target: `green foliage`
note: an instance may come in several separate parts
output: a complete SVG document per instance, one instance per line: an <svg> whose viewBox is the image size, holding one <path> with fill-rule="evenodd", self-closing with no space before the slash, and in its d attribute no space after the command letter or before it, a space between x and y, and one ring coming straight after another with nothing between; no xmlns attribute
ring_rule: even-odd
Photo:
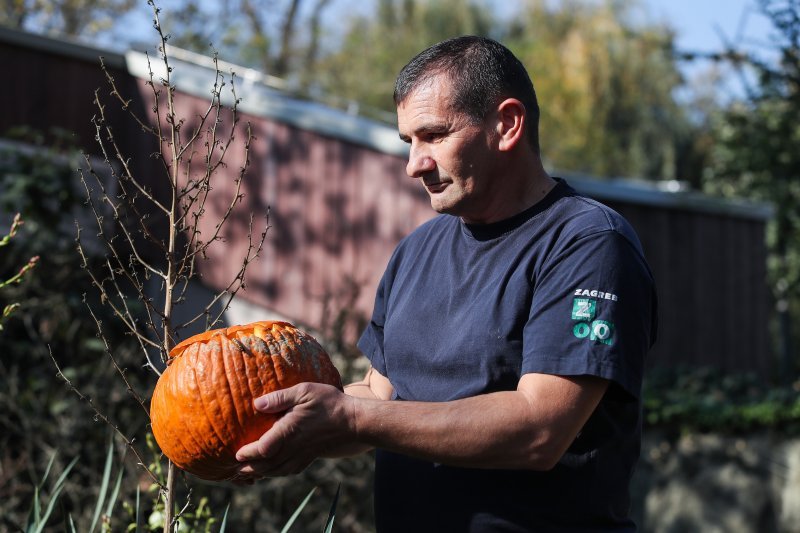
<svg viewBox="0 0 800 533"><path fill-rule="evenodd" d="M103 357L104 345L95 336L94 322L84 303L84 294L91 291L90 281L79 267L80 261L74 246L74 219L81 209L73 169L78 157L59 131L43 135L26 129L5 134L15 136L16 142L4 143L0 149L0 212L20 212L26 223L0 254L0 279L8 279L28 257L39 255L40 259L36 268L28 273L23 283L6 286L0 293L0 307L7 302L21 303L0 336L0 382L0 413L0 462L7 466L3 496L0 500L0 529L18 529L24 521L27 503L34 498L36 473L53 456L53 470L62 472L67 468L59 457L70 457L78 460L68 479L63 482L62 505L52 511L51 521L63 521L65 511L72 515L75 522L88 528L101 484L104 457L93 450L105 450L109 428L93 420L91 411L72 393L58 384L50 353L59 361L69 361L65 374L85 391L116 423L133 428L144 428L144 413L125 405L126 392L114 390L111 364ZM128 363L135 347L102 312L97 319L106 320L105 331L121 364ZM130 382L139 383L148 376L135 367L129 373ZM58 456L53 455L53 445L60 447ZM102 257L92 256L89 261L103 261Z"/></svg>
<svg viewBox="0 0 800 533"><path fill-rule="evenodd" d="M50 460L40 483L35 489L32 504L28 515L27 526L25 529L26 533L41 533L44 529L64 488L67 477L77 461L77 458L70 462L58 477L51 490L46 508L42 511L41 502L41 495L54 462L55 456L54 454Z"/></svg>
<svg viewBox="0 0 800 533"><path fill-rule="evenodd" d="M48 33L57 33L73 36L96 34L110 29L117 18L133 8L136 4L136 0L5 0L0 15L0 25Z"/></svg>
<svg viewBox="0 0 800 533"><path fill-rule="evenodd" d="M634 22L636 10L642 8L641 1L616 2L528 2L506 19L496 18L488 2L476 0L380 0L375 17L353 17L341 45L320 58L315 69L309 74L325 93L334 94L359 103L367 114L393 122L394 108L392 97L394 78L410 58L432 43L461 34L479 34L500 39L520 57L532 76L541 105L541 142L543 155L549 166L558 171L584 172L600 176L630 176L653 179L677 179L691 156L693 130L686 114L673 97L682 81L672 54L673 32L663 25Z"/></svg>
<svg viewBox="0 0 800 533"><path fill-rule="evenodd" d="M691 132L687 117L674 98L675 89L682 83L672 52L674 34L667 26L636 22L635 12L642 9L641 1L567 2L532 2L512 21L504 41L517 53L532 75L541 107L541 141L543 157L557 170L579 171L598 176L621 176L654 179L679 179L681 147L687 143Z"/></svg>
<svg viewBox="0 0 800 533"><path fill-rule="evenodd" d="M800 344L800 334L796 317L800 316L800 214L797 208L800 203L800 75L800 2L793 0L760 0L761 10L773 25L772 46L779 60L771 62L733 50L721 56L720 60L731 61L744 71L756 75L756 86L751 87L748 100L734 103L718 114L713 122L715 142L711 156L711 164L704 176L704 185L707 192L732 197L745 197L771 203L775 208L775 217L770 222L767 235L769 249L768 274L782 323L778 337L786 374L800 363L790 346L793 337L795 345Z"/></svg>
<svg viewBox="0 0 800 533"><path fill-rule="evenodd" d="M763 430L768 430L791 436L800 435L800 380L789 386L781 387L769 384L753 375L730 375L712 368L662 370L651 372L645 381L644 392L644 419L646 425L680 433L701 432L716 432L724 434L739 434Z"/></svg>
<svg viewBox="0 0 800 533"><path fill-rule="evenodd" d="M365 15L352 16L347 22L347 30L340 45L321 57L313 73L313 83L321 88L324 94L333 94L358 103L362 112L375 118L393 121L395 112L392 96L396 76L405 63L426 47L444 39L464 34L490 34L495 24L490 11L484 3L460 0L427 1L423 0L378 0L376 17Z"/></svg>

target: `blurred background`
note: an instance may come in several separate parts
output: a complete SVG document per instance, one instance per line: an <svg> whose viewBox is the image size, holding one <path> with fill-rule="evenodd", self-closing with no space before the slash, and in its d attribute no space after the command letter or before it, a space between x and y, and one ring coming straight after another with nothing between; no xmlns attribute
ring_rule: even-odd
<svg viewBox="0 0 800 533"><path fill-rule="evenodd" d="M241 170L243 199L218 245L209 249L176 312L189 317L227 287L240 268L252 213L256 231L268 231L263 251L247 272L247 284L228 308L214 304L226 325L270 318L285 318L312 332L331 353L346 382L359 377L365 368L354 344L369 315L378 278L397 241L433 215L425 194L404 174L406 147L397 137L392 94L395 75L411 57L432 43L464 33L495 37L513 50L530 71L542 109L540 136L546 169L627 216L638 231L658 284L661 322L659 340L649 357L645 388L645 441L633 488L635 517L642 531L800 531L800 164L800 2L793 0L439 0L166 0L158 3L178 115L190 130L208 103L218 72L237 90L222 97L226 106L238 105L239 123L226 114L221 122L232 129L232 147L205 210L212 221L226 211L224 202ZM160 530L157 494L113 424L155 465L160 456L149 435L148 418L127 389L148 400L157 376L147 368L142 349L109 308L82 265L102 265L107 252L90 238L84 259L75 251L76 223L90 236L108 213L92 214L76 169L91 163L111 192L123 161L156 192L165 183L164 167L152 155L163 149L142 132L165 102L156 92L165 71L152 7L142 0L0 0L0 60L6 75L0 89L0 237L9 234L0 246L0 405L0 531L30 530L38 515L43 530ZM310 491L316 490L291 530L321 531L339 487L335 531L371 531L371 458L316 462L302 475L245 488L200 482L189 475L179 483L187 502L181 531L218 531L223 518L231 531L280 531ZM104 155L93 120L101 112L126 160ZM153 281L146 292L157 300L161 288ZM244 124L255 136L246 152ZM111 94L110 77L127 105Z"/></svg>

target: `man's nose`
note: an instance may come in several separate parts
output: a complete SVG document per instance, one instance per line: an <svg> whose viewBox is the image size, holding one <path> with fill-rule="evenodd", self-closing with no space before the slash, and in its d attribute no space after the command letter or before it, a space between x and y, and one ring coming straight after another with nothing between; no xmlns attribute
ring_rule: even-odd
<svg viewBox="0 0 800 533"><path fill-rule="evenodd" d="M417 178L426 173L436 169L436 164L433 158L426 152L412 145L409 153L409 157L406 170L408 175L413 178Z"/></svg>

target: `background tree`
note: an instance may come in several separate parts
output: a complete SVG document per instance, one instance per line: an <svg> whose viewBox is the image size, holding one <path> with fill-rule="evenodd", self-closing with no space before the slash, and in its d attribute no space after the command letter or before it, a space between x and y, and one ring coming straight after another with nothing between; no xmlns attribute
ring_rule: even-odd
<svg viewBox="0 0 800 533"><path fill-rule="evenodd" d="M542 106L542 148L550 168L562 171L575 171L601 176L628 176L650 179L683 179L693 153L692 125L673 94L683 81L671 52L674 36L669 28L656 24L633 23L634 15L643 5L634 0L595 3L575 0L557 3L536 0L505 17L496 17L490 3L471 0L378 0L374 16L353 17L340 47L320 59L312 74L322 93L335 94L359 103L367 114L394 122L394 109L391 97L395 75L410 57L436 41L463 34L478 34L501 39L521 58L531 72Z"/></svg>
<svg viewBox="0 0 800 533"><path fill-rule="evenodd" d="M137 3L137 0L0 0L0 25L44 33L71 36L88 36L109 30L113 27L117 18L132 10Z"/></svg>
<svg viewBox="0 0 800 533"><path fill-rule="evenodd" d="M446 38L464 34L490 34L493 23L489 8L477 2L460 0L444 0L437 2L421 0L377 0L374 13L356 14L346 21L346 30L339 46L321 57L308 77L316 88L318 93L332 95L353 103L352 107L369 116L393 123L395 112L392 97L395 77L404 64L414 55L429 45Z"/></svg>
<svg viewBox="0 0 800 533"><path fill-rule="evenodd" d="M690 132L684 112L675 100L674 91L683 82L670 52L674 36L667 27L632 22L634 11L642 5L634 1L590 3L572 0L556 4L538 0L527 4L522 16L511 21L506 41L517 52L532 74L539 98L542 103L541 134L543 155L554 169L582 172L598 176L623 176L653 179L677 179L682 145Z"/></svg>
<svg viewBox="0 0 800 533"><path fill-rule="evenodd" d="M297 88L299 81L316 60L324 30L322 22L323 13L334 0L222 0L218 2L205 2L198 0L181 0L180 5L175 11L175 32L169 41L172 45L207 55L210 44L219 51L221 58L256 69L268 75L289 80Z"/></svg>
<svg viewBox="0 0 800 533"><path fill-rule="evenodd" d="M712 135L715 140L710 165L703 177L706 192L729 197L744 197L770 202L777 210L768 230L769 262L769 280L773 289L778 317L777 346L783 365L782 376L789 380L796 372L798 361L793 348L800 336L796 317L800 316L800 205L800 73L800 0L759 0L761 12L771 21L774 30L771 39L775 59L765 58L753 53L740 51L734 46L711 56L712 60L731 62L741 69L745 81L753 74L754 83L748 83L746 100L733 102L714 118Z"/></svg>

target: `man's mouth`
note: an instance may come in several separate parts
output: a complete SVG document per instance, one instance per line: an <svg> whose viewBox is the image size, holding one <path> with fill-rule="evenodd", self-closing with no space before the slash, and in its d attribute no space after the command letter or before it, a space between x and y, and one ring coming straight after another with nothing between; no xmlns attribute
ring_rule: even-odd
<svg viewBox="0 0 800 533"><path fill-rule="evenodd" d="M422 182L427 191L431 193L437 193L443 191L447 187L449 183L445 182L438 181L436 182Z"/></svg>

